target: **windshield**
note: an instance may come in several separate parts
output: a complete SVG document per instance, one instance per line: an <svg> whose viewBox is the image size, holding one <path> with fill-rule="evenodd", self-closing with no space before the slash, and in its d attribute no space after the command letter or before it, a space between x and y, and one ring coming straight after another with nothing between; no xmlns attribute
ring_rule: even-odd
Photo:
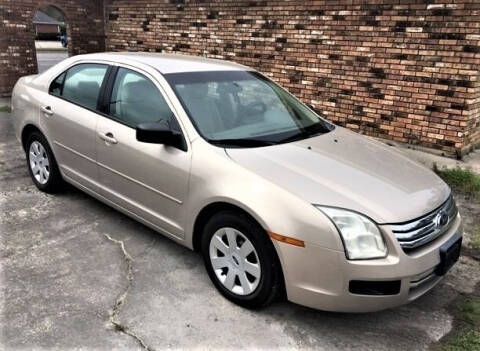
<svg viewBox="0 0 480 351"><path fill-rule="evenodd" d="M184 108L200 134L210 143L227 147L253 147L270 145L302 139L327 132L333 129L332 125L324 120L298 100L279 86L257 72L245 71L215 71L211 72L193 72L168 74L164 76L179 98Z"/></svg>

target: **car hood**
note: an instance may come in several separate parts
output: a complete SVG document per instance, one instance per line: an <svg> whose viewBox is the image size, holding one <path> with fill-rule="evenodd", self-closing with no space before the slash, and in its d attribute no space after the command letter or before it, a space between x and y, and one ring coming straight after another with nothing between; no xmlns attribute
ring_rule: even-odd
<svg viewBox="0 0 480 351"><path fill-rule="evenodd" d="M449 197L450 188L432 171L408 158L392 147L337 126L332 132L315 137L290 143L256 148L230 148L225 150L230 158L245 168L300 197L309 203L350 209L365 214L378 223L395 223L408 221L424 215L442 204Z"/></svg>

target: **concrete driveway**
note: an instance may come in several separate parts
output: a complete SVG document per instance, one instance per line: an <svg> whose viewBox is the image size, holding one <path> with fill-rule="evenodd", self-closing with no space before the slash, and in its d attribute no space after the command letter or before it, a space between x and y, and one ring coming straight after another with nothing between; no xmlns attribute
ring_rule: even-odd
<svg viewBox="0 0 480 351"><path fill-rule="evenodd" d="M35 48L38 50L65 50L66 52L66 48L63 47L61 41L59 40L35 40Z"/></svg>
<svg viewBox="0 0 480 351"><path fill-rule="evenodd" d="M220 296L209 281L199 255L180 246L73 188L54 196L37 191L28 176L24 155L13 134L10 113L0 113L0 278L0 349L63 349L102 350L185 348L237 349L246 348L310 348L329 350L424 350L447 334L452 328L452 318L448 307L460 292L471 293L479 280L478 263L464 256L442 283L431 292L413 303L399 308L371 314L339 314L316 311L282 301L260 311L251 311L235 306Z"/></svg>
<svg viewBox="0 0 480 351"><path fill-rule="evenodd" d="M43 72L54 65L67 58L69 54L65 51L38 51L37 49L37 60L39 73Z"/></svg>

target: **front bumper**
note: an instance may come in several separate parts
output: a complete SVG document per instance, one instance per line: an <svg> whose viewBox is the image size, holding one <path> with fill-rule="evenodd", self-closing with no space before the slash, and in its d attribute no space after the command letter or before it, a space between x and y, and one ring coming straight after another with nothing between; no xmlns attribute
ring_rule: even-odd
<svg viewBox="0 0 480 351"><path fill-rule="evenodd" d="M443 277L435 274L435 269L440 263L440 247L457 233L462 236L463 230L459 213L448 231L438 238L415 251L407 254L403 251L395 237L388 226L380 226L386 240L389 254L386 258L380 259L351 261L346 259L344 252L330 249L307 243L304 248L290 245L274 241L282 266L288 298L292 302L317 309L329 311L348 312L371 312L385 309L401 305L417 299L435 286ZM372 281L376 282L393 281L400 281L400 287L399 292L392 295L368 295L351 293L349 287L351 281Z"/></svg>

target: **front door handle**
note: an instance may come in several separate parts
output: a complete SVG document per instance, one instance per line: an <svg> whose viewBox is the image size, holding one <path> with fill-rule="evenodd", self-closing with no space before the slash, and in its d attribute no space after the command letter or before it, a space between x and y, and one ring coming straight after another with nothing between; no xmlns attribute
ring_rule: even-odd
<svg viewBox="0 0 480 351"><path fill-rule="evenodd" d="M101 139L110 144L117 144L118 142L114 137L112 133L108 132L109 133L104 133L100 132L98 133L100 138Z"/></svg>
<svg viewBox="0 0 480 351"><path fill-rule="evenodd" d="M43 112L44 113L48 115L53 115L53 112L50 106L43 106L41 109Z"/></svg>

